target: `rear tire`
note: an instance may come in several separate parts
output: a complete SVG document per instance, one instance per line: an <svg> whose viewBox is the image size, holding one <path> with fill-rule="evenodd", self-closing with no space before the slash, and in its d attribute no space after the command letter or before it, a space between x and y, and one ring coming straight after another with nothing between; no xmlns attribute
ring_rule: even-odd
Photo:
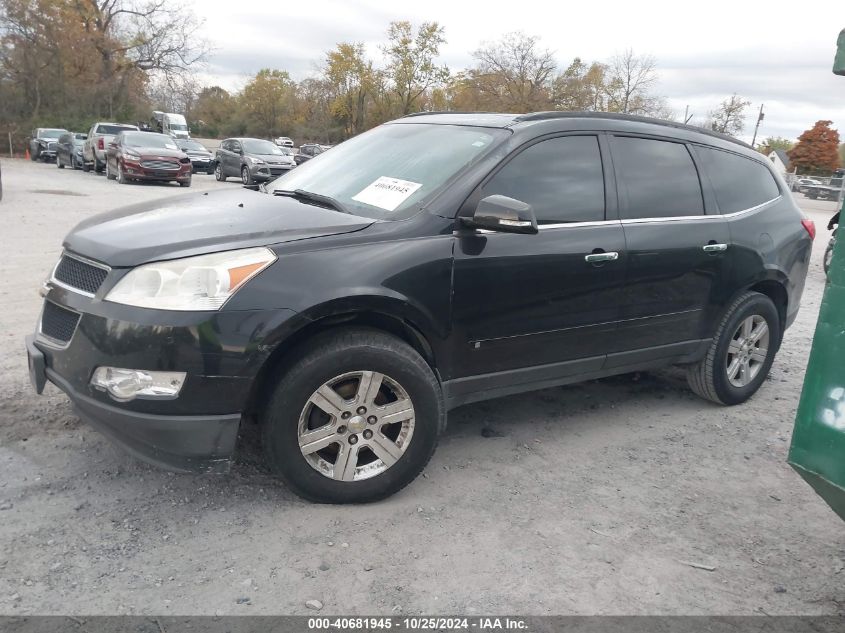
<svg viewBox="0 0 845 633"><path fill-rule="evenodd" d="M114 180L116 179L116 175L112 173L111 169L110 164L107 159L105 167L105 172L107 180Z"/></svg>
<svg viewBox="0 0 845 633"><path fill-rule="evenodd" d="M101 173L105 170L105 165L98 160L95 155L94 160L94 169L96 173Z"/></svg>
<svg viewBox="0 0 845 633"><path fill-rule="evenodd" d="M262 415L263 448L270 467L297 495L312 501L327 503L364 503L384 498L402 489L417 477L431 458L445 423L445 408L439 383L425 360L405 342L381 332L367 329L349 329L324 334L306 343L281 376ZM300 448L303 435L316 430L325 429L321 440L312 440L312 447ZM318 407L319 392L330 395L333 407L326 398ZM315 441L322 442L319 449L312 448ZM394 405L392 414L384 408Z"/></svg>
<svg viewBox="0 0 845 633"><path fill-rule="evenodd" d="M782 333L779 314L773 302L765 295L755 292L746 292L734 301L724 315L705 357L697 363L687 368L687 380L692 391L703 398L723 405L735 405L746 401L757 391L770 371L775 355L780 345Z"/></svg>

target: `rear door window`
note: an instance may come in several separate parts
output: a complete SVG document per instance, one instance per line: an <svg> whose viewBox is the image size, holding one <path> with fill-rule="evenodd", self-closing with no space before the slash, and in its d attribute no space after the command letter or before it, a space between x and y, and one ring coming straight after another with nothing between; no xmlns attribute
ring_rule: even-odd
<svg viewBox="0 0 845 633"><path fill-rule="evenodd" d="M702 166L711 182L719 209L723 213L732 213L752 208L777 198L781 193L772 173L766 166L754 160L729 152L701 146L697 146L695 150Z"/></svg>
<svg viewBox="0 0 845 633"><path fill-rule="evenodd" d="M613 139L612 151L621 203L621 219L655 218L704 215L704 208L702 190L697 170L687 147L683 143L643 138L618 136Z"/></svg>
<svg viewBox="0 0 845 633"><path fill-rule="evenodd" d="M600 221L605 219L605 198L603 169L597 136L565 136L542 141L526 148L504 165L483 188L483 196L500 194L531 204L539 224Z"/></svg>

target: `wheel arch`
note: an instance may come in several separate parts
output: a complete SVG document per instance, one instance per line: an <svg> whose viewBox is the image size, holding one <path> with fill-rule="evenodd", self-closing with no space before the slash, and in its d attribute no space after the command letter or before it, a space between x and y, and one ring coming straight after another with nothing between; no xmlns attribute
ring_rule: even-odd
<svg viewBox="0 0 845 633"><path fill-rule="evenodd" d="M307 321L276 344L260 368L253 382L244 412L250 416L256 414L272 393L272 389L281 375L297 356L299 351L313 339L331 332L351 328L371 329L392 335L408 344L418 352L439 378L437 367L437 356L429 338L418 325L411 320L397 313L370 308L361 308L323 314Z"/></svg>
<svg viewBox="0 0 845 633"><path fill-rule="evenodd" d="M781 338L785 330L789 297L785 284L781 279L769 278L760 281L747 288L747 291L757 292L766 296L774 303L778 313L780 324Z"/></svg>

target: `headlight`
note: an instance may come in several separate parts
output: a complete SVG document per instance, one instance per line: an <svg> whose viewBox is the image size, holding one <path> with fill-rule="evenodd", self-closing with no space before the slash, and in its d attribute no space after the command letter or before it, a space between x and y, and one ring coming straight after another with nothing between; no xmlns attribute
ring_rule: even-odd
<svg viewBox="0 0 845 633"><path fill-rule="evenodd" d="M261 159L247 156L249 157L246 157L246 161L251 165L260 165L265 163L265 161Z"/></svg>
<svg viewBox="0 0 845 633"><path fill-rule="evenodd" d="M137 154L129 151L124 151L123 154L124 158L132 160L140 160L140 155Z"/></svg>
<svg viewBox="0 0 845 633"><path fill-rule="evenodd" d="M142 265L132 270L118 282L104 299L117 303L155 309L193 311L218 310L244 284L276 260L275 254L267 248L250 248Z"/></svg>

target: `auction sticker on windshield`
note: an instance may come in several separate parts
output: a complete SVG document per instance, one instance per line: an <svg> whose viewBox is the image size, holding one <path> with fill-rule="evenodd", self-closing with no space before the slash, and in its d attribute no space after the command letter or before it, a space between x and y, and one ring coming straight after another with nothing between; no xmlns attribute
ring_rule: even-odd
<svg viewBox="0 0 845 633"><path fill-rule="evenodd" d="M422 186L422 184L390 177L382 176L353 197L353 200L389 211L393 211Z"/></svg>

